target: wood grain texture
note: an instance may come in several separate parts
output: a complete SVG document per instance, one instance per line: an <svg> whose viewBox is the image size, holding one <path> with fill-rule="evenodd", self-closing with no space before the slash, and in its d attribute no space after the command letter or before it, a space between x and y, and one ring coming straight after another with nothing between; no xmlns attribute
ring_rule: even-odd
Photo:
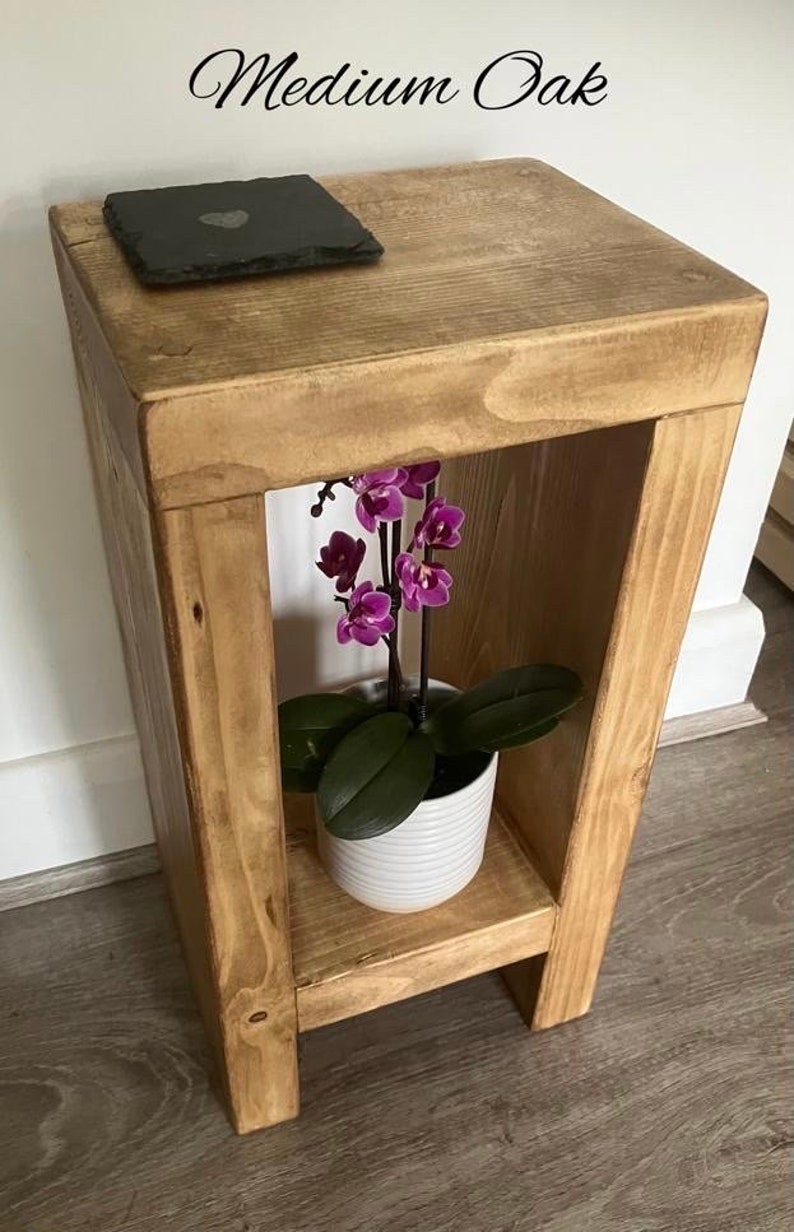
<svg viewBox="0 0 794 1232"><path fill-rule="evenodd" d="M324 178L322 183L382 237L387 256L373 266L352 266L170 289L149 291L139 285L102 221L100 201L54 207L53 222L67 245L131 390L143 400L171 396L200 387L231 385L273 374L459 345L531 331L754 298L758 293L744 281L543 163L520 159L433 168Z"/></svg>
<svg viewBox="0 0 794 1232"><path fill-rule="evenodd" d="M101 325L93 311L72 260L58 232L51 227L53 250L75 355L79 352L87 360L88 356L97 385L102 391L101 412L112 426L115 440L119 443L126 462L145 501L149 500L139 436L139 403L131 392L103 333Z"/></svg>
<svg viewBox="0 0 794 1232"><path fill-rule="evenodd" d="M308 1030L409 997L528 956L548 951L556 908L548 890L496 815L492 819L483 866L471 884L451 901L431 910L403 915L370 910L338 889L325 873L316 854L314 813L309 797L287 797L288 851L293 962L300 1030Z"/></svg>
<svg viewBox="0 0 794 1232"><path fill-rule="evenodd" d="M150 515L111 422L115 418L108 404L126 396L105 353L84 330L84 319L75 306L73 271L67 263L58 261L68 316L106 555L118 621L158 847L191 976L210 1038L221 1056L219 1021L210 965L205 899L194 846L179 743L151 536Z"/></svg>
<svg viewBox="0 0 794 1232"><path fill-rule="evenodd" d="M638 424L469 457L448 464L443 471L443 494L468 512L463 544L455 551L455 601L433 617L430 667L434 675L464 689L497 671L531 662L563 663L580 674L586 696L549 739L502 754L497 785L498 803L555 896L559 893L589 729L647 461L653 425ZM494 615L493 596L498 596L498 620Z"/></svg>
<svg viewBox="0 0 794 1232"><path fill-rule="evenodd" d="M390 256L380 265L166 291L139 288L91 205L54 209L51 222L83 380L116 596L129 646L127 657L159 818L158 831L183 938L221 1059L235 1125L244 1131L297 1113L296 1035L299 1012L309 1026L548 945L551 908L534 873L520 859L490 862L487 896L472 887L471 919L450 907L458 934L401 946L385 960L350 966L352 950L333 907L296 865L297 952L308 980L296 990L292 971L262 491L316 478L437 456L488 455L459 471L470 475L485 523L511 540L513 562L493 577L521 600L504 612L504 627L488 643L481 612L451 638L463 673L535 648L582 670L590 697L556 743L559 768L545 751L507 761L500 788L509 817L561 902L535 1020L538 1026L581 1012L589 1004L662 713L664 698L738 411L751 374L766 309L762 294L542 164L520 161L341 179L330 184L386 241ZM470 589L489 562L483 537L469 559ZM538 592L532 594L520 572L529 563ZM336 944L339 966L327 965L326 942Z"/></svg>
<svg viewBox="0 0 794 1232"><path fill-rule="evenodd" d="M681 412L740 401L745 397L765 315L765 303L753 300L687 310L677 315L651 315L468 344L460 352L439 350L281 376L269 382L152 401L141 408L141 436L154 502L161 507L175 507L432 458L444 459ZM322 450L306 448L322 435ZM362 431L362 424L377 424L377 432Z"/></svg>
<svg viewBox="0 0 794 1232"><path fill-rule="evenodd" d="M188 962L229 1097L232 1118L241 1132L297 1113L296 1012L290 965L280 792L277 774L273 785L274 742L272 650L262 498L163 518L155 528L117 441L109 403L119 395L108 356L83 330L82 316L75 310L70 319L107 552L159 848ZM74 273L62 262L61 271L69 293ZM161 592L170 635L166 646ZM219 547L218 560L204 559ZM244 633L234 637L241 620Z"/></svg>
<svg viewBox="0 0 794 1232"><path fill-rule="evenodd" d="M298 1114L298 1091L295 996L291 965L285 847L278 756L274 667L268 580L264 498L256 497L159 515L156 526L166 623L170 639L189 799L207 903L213 973L223 1038L226 1079L235 1127L242 1133Z"/></svg>
<svg viewBox="0 0 794 1232"><path fill-rule="evenodd" d="M495 974L487 975L308 1034L302 1040L303 1113L299 1120L242 1141L232 1135L208 1080L211 1066L158 877L140 879L5 914L0 932L0 1222L4 1232L469 1232L786 1232L794 1220L790 1174L794 1081L790 1064L791 903L794 886L790 848L794 605L785 591L755 570L749 594L763 606L768 635L751 695L771 718L759 727L664 750L657 758L601 978L596 1014L554 1032L529 1035Z"/></svg>
<svg viewBox="0 0 794 1232"><path fill-rule="evenodd" d="M52 222L138 406L128 438L142 444L153 500L164 508L209 501L420 458L455 456L699 407L744 401L766 309L765 298L745 282L540 162L510 160L413 171L330 178L325 184L383 237L388 256L376 266L339 268L164 291L140 288L102 222L98 202L53 208ZM323 451L306 450L306 439L322 431ZM359 430L376 418L377 436Z"/></svg>
<svg viewBox="0 0 794 1232"><path fill-rule="evenodd" d="M590 1006L636 824L639 817L660 730L666 700L730 455L740 412L739 406L732 411L705 411L656 423L640 502L615 609L610 639L593 711L564 866L557 922L531 1018L534 1028L547 1027L585 1013ZM520 970L507 973L508 982L527 1012Z"/></svg>

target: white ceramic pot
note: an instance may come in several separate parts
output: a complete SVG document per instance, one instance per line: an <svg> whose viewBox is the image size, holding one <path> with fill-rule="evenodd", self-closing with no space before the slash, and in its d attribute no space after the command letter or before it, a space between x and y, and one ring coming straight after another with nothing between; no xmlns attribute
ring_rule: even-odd
<svg viewBox="0 0 794 1232"><path fill-rule="evenodd" d="M481 865L492 806L498 758L495 753L480 775L468 785L447 795L422 801L402 823L387 833L369 839L347 840L330 835L319 818L317 822L318 848L322 863L333 880L352 897L373 908L389 912L412 912L436 906L458 893L472 880ZM432 682L436 689L453 692L449 687ZM355 690L366 694L366 685Z"/></svg>

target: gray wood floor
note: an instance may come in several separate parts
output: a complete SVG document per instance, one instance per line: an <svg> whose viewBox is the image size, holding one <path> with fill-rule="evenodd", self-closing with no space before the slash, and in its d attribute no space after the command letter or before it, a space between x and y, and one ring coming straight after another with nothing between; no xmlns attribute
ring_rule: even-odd
<svg viewBox="0 0 794 1232"><path fill-rule="evenodd" d="M751 592L767 613L768 639L752 697L770 716L769 724L660 752L593 1012L587 1019L535 1036L526 1031L497 976L486 976L305 1036L302 1042L303 1113L299 1121L243 1140L233 1137L208 1078L208 1056L186 982L159 877L149 877L6 913L0 922L0 1232L536 1232L782 1232L793 1225L789 1195L792 1092L786 1001L792 978L787 915L792 744L791 601L769 576L755 572Z"/></svg>

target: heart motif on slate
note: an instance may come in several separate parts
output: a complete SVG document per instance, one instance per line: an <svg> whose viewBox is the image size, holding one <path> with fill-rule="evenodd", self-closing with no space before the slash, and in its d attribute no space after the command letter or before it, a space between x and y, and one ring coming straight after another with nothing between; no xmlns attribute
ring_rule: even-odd
<svg viewBox="0 0 794 1232"><path fill-rule="evenodd" d="M198 221L206 225L226 229L238 229L249 221L249 215L246 211L238 209L224 212L213 212L204 214L199 217Z"/></svg>

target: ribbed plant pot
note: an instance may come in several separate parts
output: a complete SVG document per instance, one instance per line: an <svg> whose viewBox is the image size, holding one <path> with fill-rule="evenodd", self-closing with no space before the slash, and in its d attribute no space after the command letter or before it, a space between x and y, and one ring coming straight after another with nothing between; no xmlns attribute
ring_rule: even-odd
<svg viewBox="0 0 794 1232"><path fill-rule="evenodd" d="M477 777L455 792L422 801L401 824L385 834L362 840L342 839L329 834L318 815L317 823L318 849L321 861L331 878L353 898L377 910L401 913L423 910L436 906L457 894L473 879L482 863L495 786L498 757L495 753ZM368 699L383 686L381 681L367 681L351 690ZM433 681L436 692L455 693L452 687Z"/></svg>

